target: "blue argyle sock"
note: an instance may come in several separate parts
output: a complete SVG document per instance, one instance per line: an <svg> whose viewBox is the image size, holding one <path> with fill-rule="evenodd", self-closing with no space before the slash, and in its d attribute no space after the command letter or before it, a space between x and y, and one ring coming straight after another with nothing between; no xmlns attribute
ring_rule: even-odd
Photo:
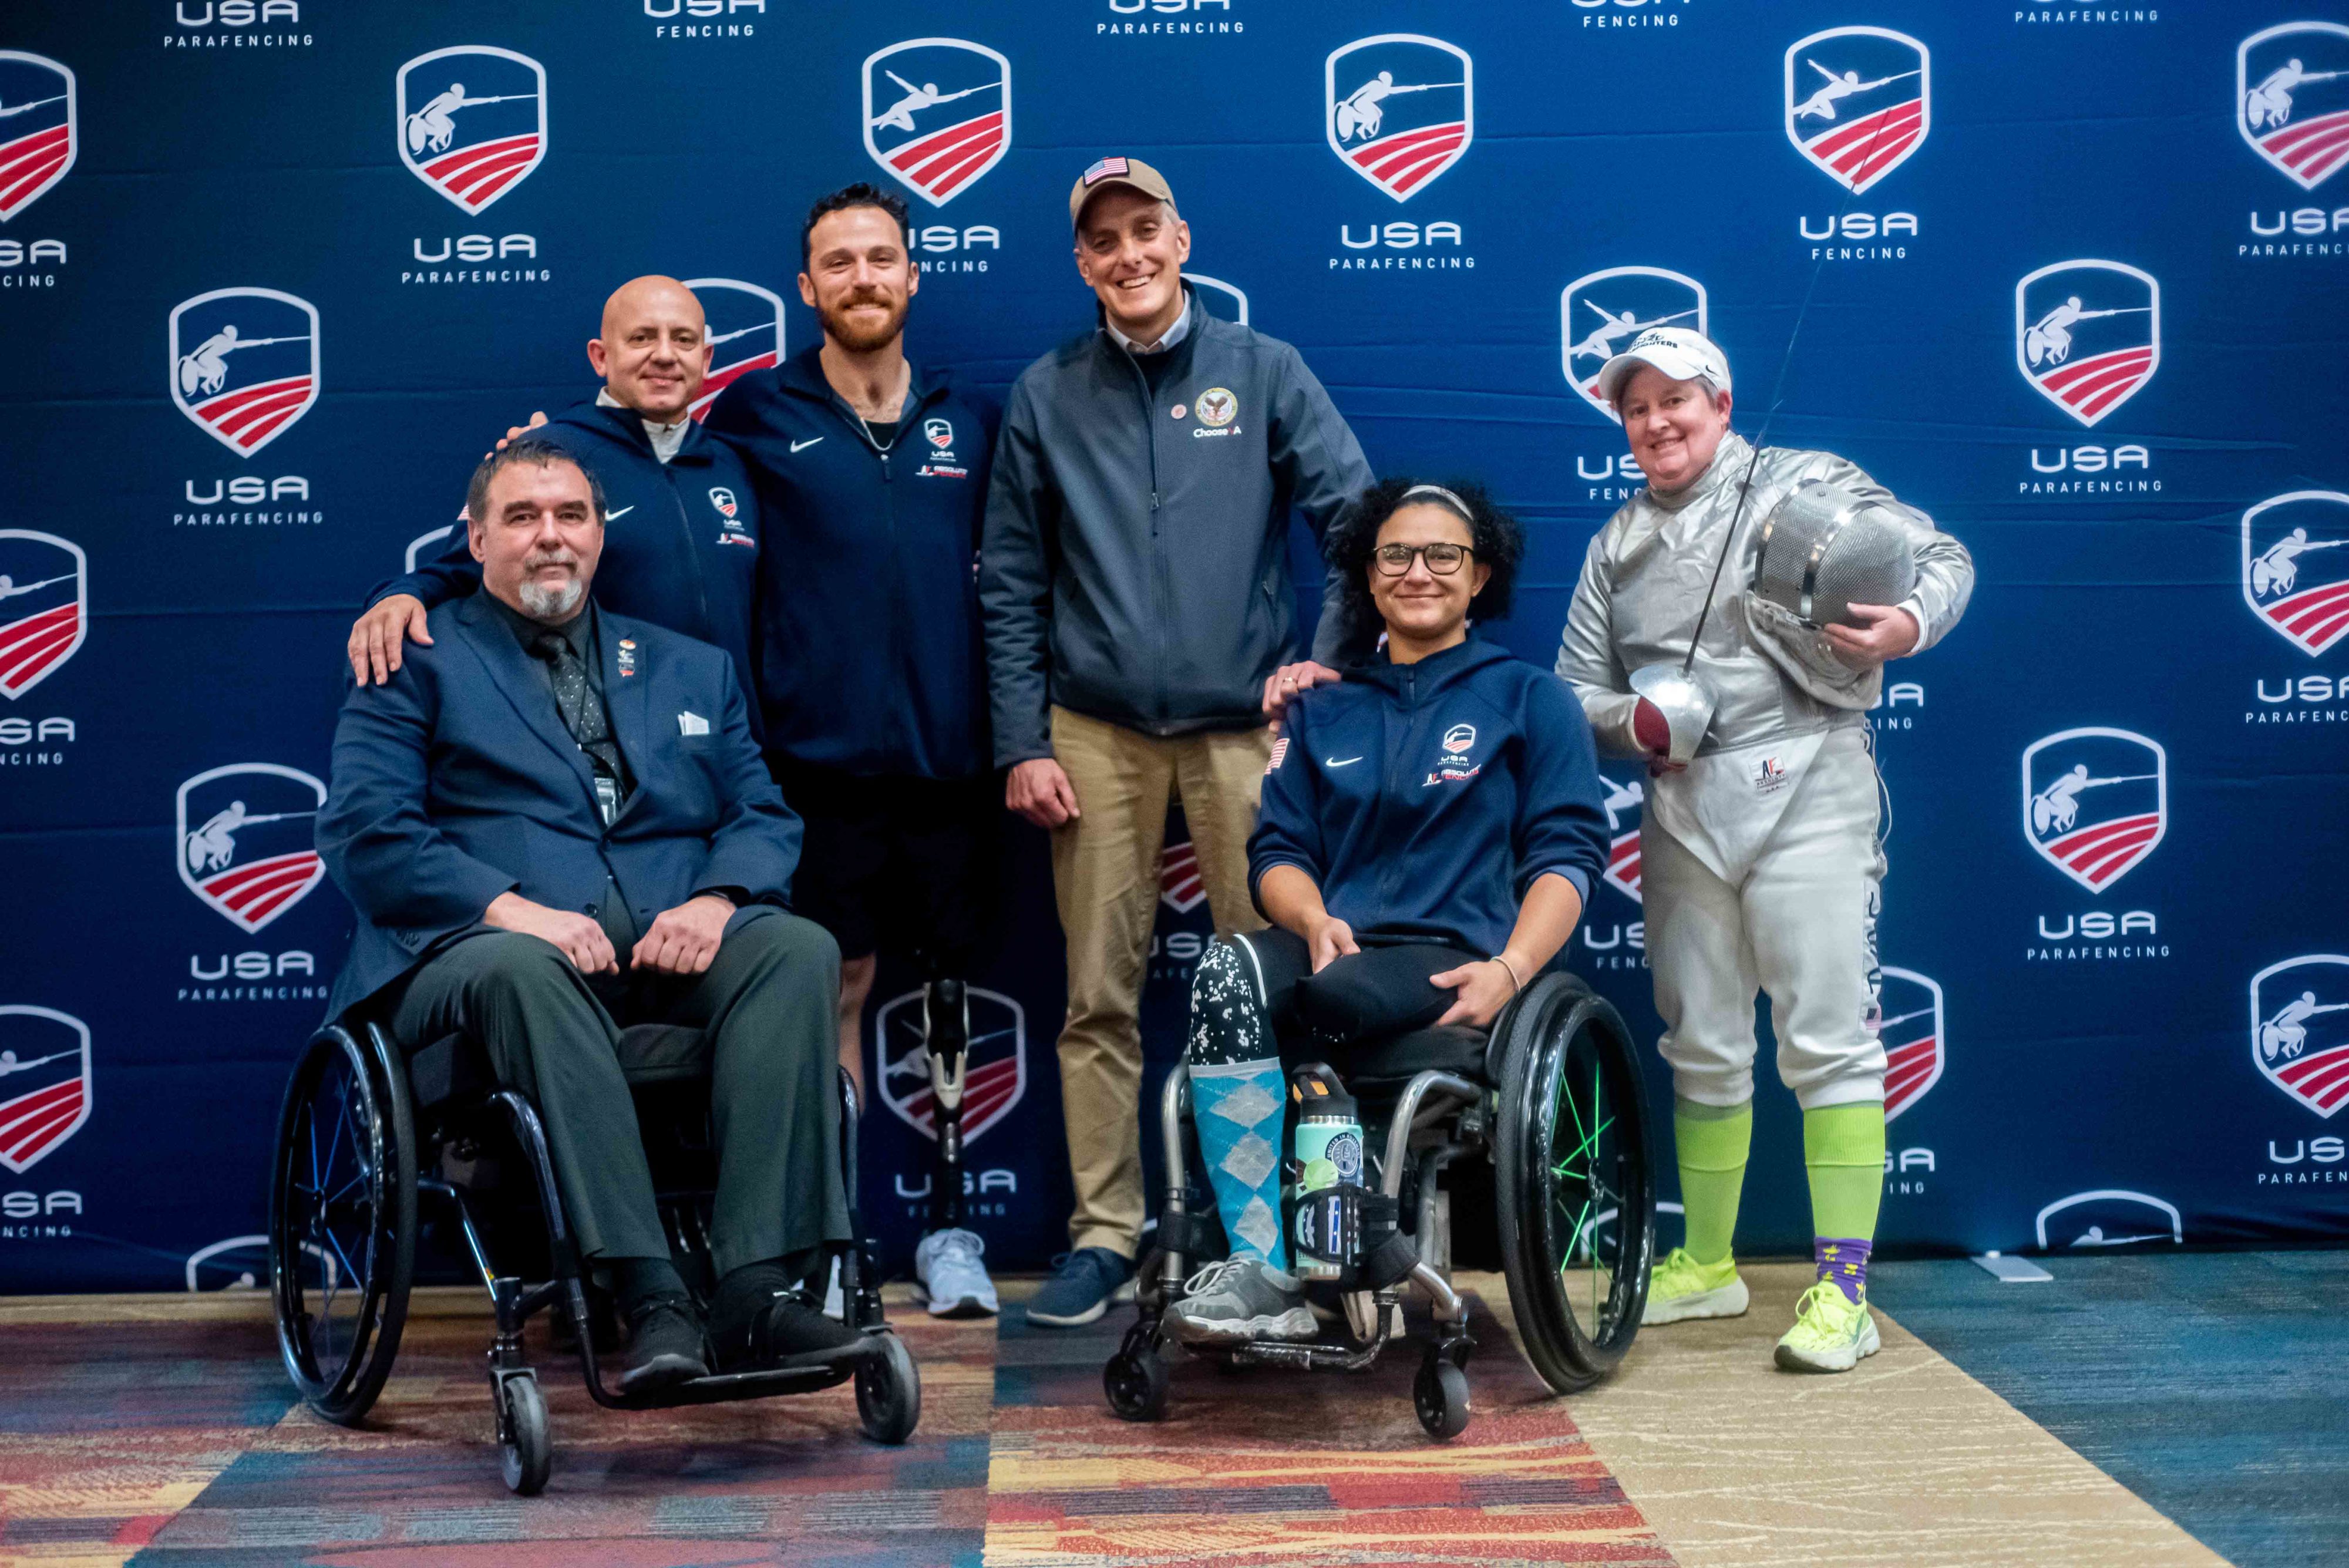
<svg viewBox="0 0 2349 1568"><path fill-rule="evenodd" d="M1281 1225L1279 1184L1287 1083L1251 978L1237 950L1225 942L1215 942L1203 957L1194 984L1187 1056L1195 1126L1233 1255L1255 1255L1286 1272L1287 1245Z"/></svg>

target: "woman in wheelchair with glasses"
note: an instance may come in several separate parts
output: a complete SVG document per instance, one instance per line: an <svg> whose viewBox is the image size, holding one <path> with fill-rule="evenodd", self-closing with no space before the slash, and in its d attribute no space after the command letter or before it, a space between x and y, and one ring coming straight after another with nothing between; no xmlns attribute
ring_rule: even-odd
<svg viewBox="0 0 2349 1568"><path fill-rule="evenodd" d="M1330 532L1327 544L1359 624L1383 621L1385 646L1369 661L1311 691L1311 667L1278 704L1286 730L1274 745L1250 851L1250 888L1271 928L1211 944L1195 976L1186 1057L1195 1127L1231 1251L1226 1261L1195 1273L1169 1311L1177 1337L1203 1346L1312 1338L1317 1330L1281 1225L1281 1160L1287 1149L1282 1040L1345 1071L1344 1044L1435 1024L1488 1025L1568 941L1609 842L1590 731L1574 697L1548 673L1471 634L1470 621L1505 615L1524 544L1521 527L1475 485L1443 487L1393 479L1371 488Z"/></svg>

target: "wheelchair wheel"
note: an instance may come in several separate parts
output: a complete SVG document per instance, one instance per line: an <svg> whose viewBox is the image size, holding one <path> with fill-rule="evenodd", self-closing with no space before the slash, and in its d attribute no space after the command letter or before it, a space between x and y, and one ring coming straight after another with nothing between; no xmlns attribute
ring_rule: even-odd
<svg viewBox="0 0 2349 1568"><path fill-rule="evenodd" d="M864 1431L874 1441L895 1446L907 1441L918 1423L921 1407L921 1391L918 1370L908 1351L893 1332L873 1335L878 1342L878 1352L860 1364L854 1376L856 1403Z"/></svg>
<svg viewBox="0 0 2349 1568"><path fill-rule="evenodd" d="M1164 1419L1167 1410L1170 1374L1167 1363L1153 1343L1136 1346L1129 1344L1110 1359L1103 1368L1103 1389L1115 1416L1131 1422L1154 1422Z"/></svg>
<svg viewBox="0 0 2349 1568"><path fill-rule="evenodd" d="M1444 1440L1458 1436L1467 1426L1471 1414L1470 1386L1464 1370L1451 1360L1431 1353L1413 1380L1413 1402L1415 1413L1424 1430L1432 1437Z"/></svg>
<svg viewBox="0 0 2349 1568"><path fill-rule="evenodd" d="M316 1034L297 1063L282 1107L272 1181L270 1236L272 1288L283 1362L306 1404L325 1419L356 1426L381 1391L398 1351L412 1282L417 1223L413 1137L401 1069L372 1038L365 1044L339 1027Z"/></svg>
<svg viewBox="0 0 2349 1568"><path fill-rule="evenodd" d="M519 1496L536 1496L544 1489L551 1471L552 1449L547 1407L535 1376L526 1372L501 1379L498 1386L498 1428L503 1479L510 1490Z"/></svg>
<svg viewBox="0 0 2349 1568"><path fill-rule="evenodd" d="M1636 1334L1644 1305L1653 1250L1653 1203L1643 1085L1628 1031L1611 1006L1568 976L1554 975L1537 981L1509 1020L1495 1158L1503 1262L1527 1358L1556 1391L1569 1394L1588 1386L1618 1365Z"/></svg>

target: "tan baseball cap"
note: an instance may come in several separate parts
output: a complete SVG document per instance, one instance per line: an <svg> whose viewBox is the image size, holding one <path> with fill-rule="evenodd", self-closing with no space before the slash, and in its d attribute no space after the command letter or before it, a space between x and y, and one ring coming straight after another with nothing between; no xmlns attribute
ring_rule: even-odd
<svg viewBox="0 0 2349 1568"><path fill-rule="evenodd" d="M1073 232L1086 202L1102 190L1119 185L1128 186L1153 198L1172 204L1174 200L1169 185L1163 175L1151 165L1140 160L1121 155L1102 158L1088 167L1071 188L1069 203L1070 218Z"/></svg>

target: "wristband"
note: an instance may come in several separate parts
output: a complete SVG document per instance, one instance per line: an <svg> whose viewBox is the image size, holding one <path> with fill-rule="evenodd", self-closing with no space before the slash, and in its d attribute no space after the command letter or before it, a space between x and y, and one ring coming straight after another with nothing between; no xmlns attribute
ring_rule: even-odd
<svg viewBox="0 0 2349 1568"><path fill-rule="evenodd" d="M1523 983L1513 965L1501 954L1495 953L1490 961L1500 964L1511 976L1513 982L1513 995L1523 991Z"/></svg>

